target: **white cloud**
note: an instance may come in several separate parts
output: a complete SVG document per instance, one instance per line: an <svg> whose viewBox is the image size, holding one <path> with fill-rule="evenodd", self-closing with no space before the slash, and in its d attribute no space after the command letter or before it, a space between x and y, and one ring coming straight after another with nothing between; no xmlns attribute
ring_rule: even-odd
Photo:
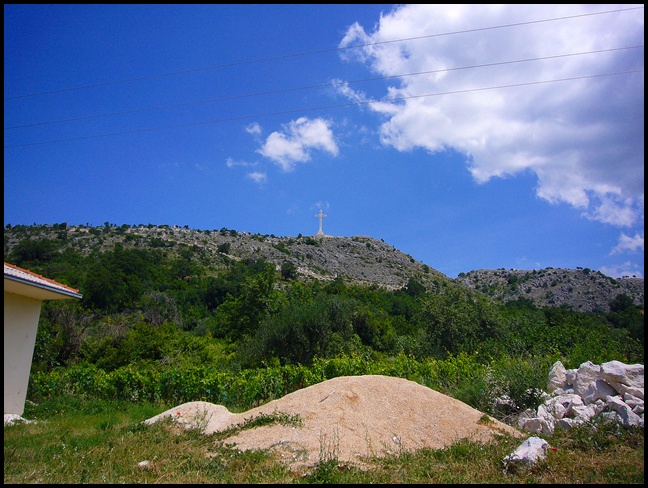
<svg viewBox="0 0 648 488"><path fill-rule="evenodd" d="M255 162L237 161L230 157L228 157L226 161L226 165L228 168L239 167L252 167L257 166L257 163Z"/></svg>
<svg viewBox="0 0 648 488"><path fill-rule="evenodd" d="M254 122L246 127L246 132L247 132L254 135L259 135L262 131L261 126L256 122Z"/></svg>
<svg viewBox="0 0 648 488"><path fill-rule="evenodd" d="M346 97L352 100L354 103L363 104L370 100L368 98L364 93L355 91L349 87L347 82L343 82L338 79L334 79L331 83L335 85L335 89L340 93Z"/></svg>
<svg viewBox="0 0 648 488"><path fill-rule="evenodd" d="M330 203L327 201L317 201L312 207L311 205L311 209L320 210L328 210L330 207Z"/></svg>
<svg viewBox="0 0 648 488"><path fill-rule="evenodd" d="M617 197L615 193L609 193L599 199L599 203L595 205L592 211L583 214L588 218L602 222L620 226L630 227L639 219L643 212L642 205L638 202L642 202L641 198L637 199L636 203L631 197L623 200Z"/></svg>
<svg viewBox="0 0 648 488"><path fill-rule="evenodd" d="M637 265L629 262L626 262L620 265L607 267L608 266L603 266L599 271L606 275L614 278L629 277L643 278L642 270L637 267Z"/></svg>
<svg viewBox="0 0 648 488"><path fill-rule="evenodd" d="M580 209L586 218L618 226L643 225L644 93L643 72L495 89L474 90L643 69L643 48L569 56L563 55L644 45L643 9L597 15L585 14L631 7L627 6L587 4L518 5L473 5L402 5L383 15L373 31L368 33L357 23L348 29L339 47L366 44L372 45L340 51L344 59L362 62L373 72L382 76L434 72L391 79L383 100L376 100L367 107L385 119L380 128L380 142L401 151L422 149L432 153L452 148L466 156L466 163L475 181L484 184L494 177L509 177L529 170L538 177L537 196L551 203L566 203ZM353 90L346 84L339 84L338 91L355 102L371 99L365 93ZM570 16L574 18L545 22L530 22ZM510 63L530 58L548 58L536 61ZM490 27L521 23L526 24L496 29ZM486 64L493 66L467 69L455 69ZM399 39L410 39L403 42L387 42Z"/></svg>
<svg viewBox="0 0 648 488"><path fill-rule="evenodd" d="M610 254L612 255L621 253L626 252L631 252L635 253L639 250L644 251L644 237L637 233L634 237L629 236L624 233L621 233L618 244L614 247Z"/></svg>
<svg viewBox="0 0 648 488"><path fill-rule="evenodd" d="M283 132L274 132L270 134L263 145L257 152L270 159L284 171L292 171L296 163L310 161L312 150L321 150L335 156L340 152L334 139L332 130L330 128L330 122L320 118L310 120L304 116L283 126Z"/></svg>
<svg viewBox="0 0 648 488"><path fill-rule="evenodd" d="M259 184L265 183L267 180L267 176L265 173L261 172L251 172L246 174L246 177Z"/></svg>

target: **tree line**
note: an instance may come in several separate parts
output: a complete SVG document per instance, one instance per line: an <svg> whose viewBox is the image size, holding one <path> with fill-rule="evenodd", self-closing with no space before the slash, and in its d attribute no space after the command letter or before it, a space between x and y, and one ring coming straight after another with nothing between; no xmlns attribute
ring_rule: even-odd
<svg viewBox="0 0 648 488"><path fill-rule="evenodd" d="M88 362L110 371L134 362L189 363L215 362L230 371L272 365L311 364L314 359L361 355L367 358L382 359L403 354L416 359L443 358L464 353L477 354L485 361L504 355L516 357L556 354L576 365L585 360L643 361L643 308L621 293L610 305L610 313L581 313L561 307L537 308L524 299L498 306L483 294L447 281L431 291L413 277L399 290L347 284L342 277L331 281L299 280L293 264L286 262L279 269L262 259L233 260L223 256L219 262L207 259L200 246L184 246L171 252L161 245L127 249L117 241L111 250L81 249L66 245L65 227L57 225L58 239L35 239L29 234L8 249L5 233L5 260L80 289L83 300L45 302L41 316L32 370L41 372ZM100 232L123 232L123 228L107 224Z"/></svg>

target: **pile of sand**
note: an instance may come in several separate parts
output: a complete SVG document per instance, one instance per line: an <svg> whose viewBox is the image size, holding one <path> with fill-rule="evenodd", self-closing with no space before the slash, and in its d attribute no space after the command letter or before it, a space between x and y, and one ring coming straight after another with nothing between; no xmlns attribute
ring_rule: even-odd
<svg viewBox="0 0 648 488"><path fill-rule="evenodd" d="M360 464L363 458L422 448L443 448L465 438L474 441L485 442L498 435L525 437L523 433L506 424L491 418L462 402L412 381L400 378L378 375L339 377L302 389L240 414L232 414L225 406L202 402L185 403L149 419L144 423L152 423L170 416L188 428L199 428L206 434L220 432L261 414L274 415L281 413L292 416L299 415L301 426L276 423L234 433L224 441L240 450L271 450L279 458L294 465L311 465L323 460L335 458L342 463Z"/></svg>

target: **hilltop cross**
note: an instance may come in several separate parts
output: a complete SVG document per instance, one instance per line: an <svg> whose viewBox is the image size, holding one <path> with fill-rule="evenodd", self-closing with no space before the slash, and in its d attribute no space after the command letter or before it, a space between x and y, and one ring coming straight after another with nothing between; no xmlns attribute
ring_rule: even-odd
<svg viewBox="0 0 648 488"><path fill-rule="evenodd" d="M327 216L324 214L320 208L319 214L315 215L315 217L319 218L319 230L316 235L325 235L322 230L322 218Z"/></svg>

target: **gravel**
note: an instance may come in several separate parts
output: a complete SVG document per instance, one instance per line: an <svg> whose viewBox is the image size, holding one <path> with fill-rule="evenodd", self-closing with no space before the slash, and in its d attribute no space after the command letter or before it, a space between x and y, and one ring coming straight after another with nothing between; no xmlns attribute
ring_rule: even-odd
<svg viewBox="0 0 648 488"><path fill-rule="evenodd" d="M490 417L460 401L410 380L380 375L337 377L297 391L241 414L231 413L226 407L205 402L191 402L179 405L144 422L153 423L169 416L187 428L198 428L206 434L223 431L260 415L286 414L292 416L299 415L300 425L287 425L276 423L233 432L223 442L240 450L267 450L292 467L310 466L322 461L337 459L338 463L364 466L363 458L379 456L423 448L441 449L465 438L477 442L486 442L497 436L507 435L526 438L525 434L510 426Z"/></svg>

